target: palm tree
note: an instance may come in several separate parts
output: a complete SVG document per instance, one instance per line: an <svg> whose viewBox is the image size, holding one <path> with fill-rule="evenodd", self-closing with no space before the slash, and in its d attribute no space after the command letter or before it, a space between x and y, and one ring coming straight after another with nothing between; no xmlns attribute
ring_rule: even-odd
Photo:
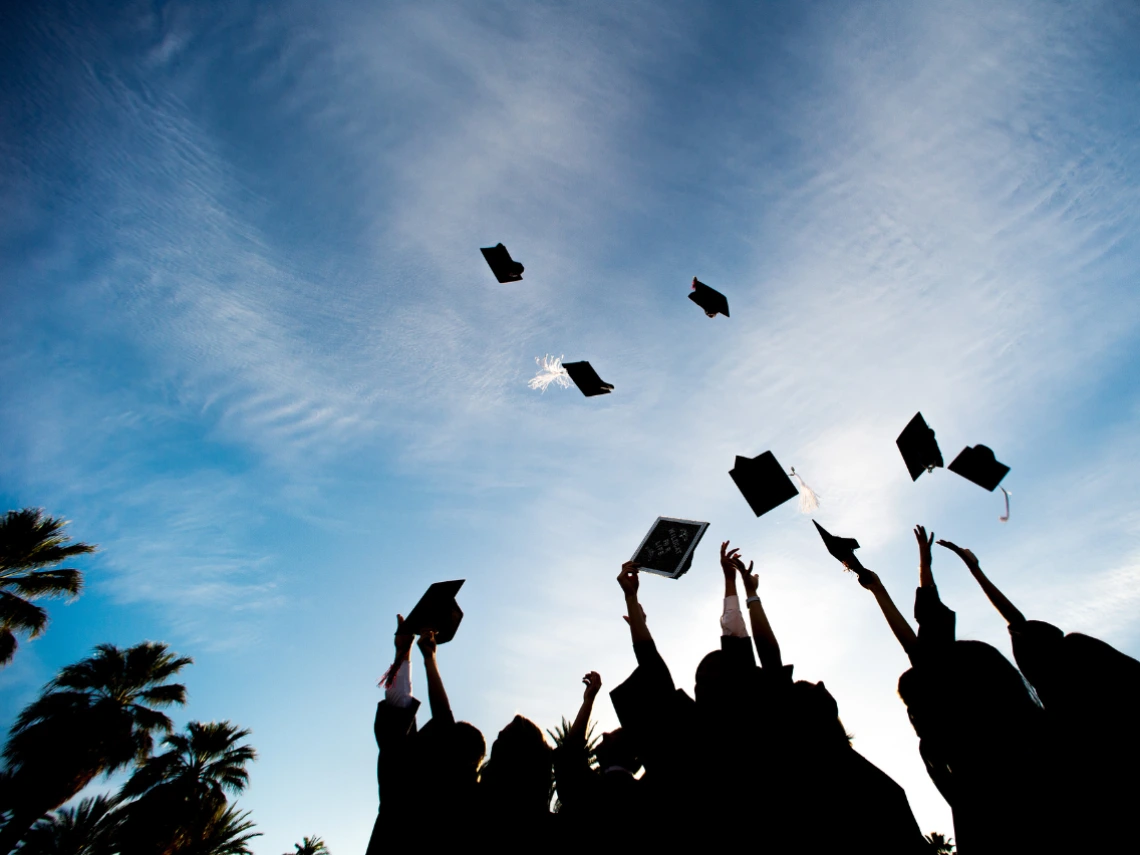
<svg viewBox="0 0 1140 855"><path fill-rule="evenodd" d="M328 847L322 839L318 836L308 837L308 836L303 837L302 843L294 844L295 849L295 853L287 853L284 855L330 855Z"/></svg>
<svg viewBox="0 0 1140 855"><path fill-rule="evenodd" d="M66 803L99 774L108 774L151 756L154 731L171 731L171 719L157 708L185 702L186 690L183 684L165 682L193 661L170 652L165 644L144 642L124 651L110 644L99 645L92 656L64 668L44 688L39 697L21 712L11 730L3 754L7 767L4 774L7 808L12 814L0 833L0 853L9 853L37 819Z"/></svg>
<svg viewBox="0 0 1140 855"><path fill-rule="evenodd" d="M116 824L114 815L111 811L116 801L105 796L83 799L77 807L64 808L39 820L27 833L19 850L19 855L109 855L114 851L113 840Z"/></svg>
<svg viewBox="0 0 1140 855"><path fill-rule="evenodd" d="M29 638L35 638L45 630L48 620L46 611L29 601L42 597L78 596L83 584L82 573L74 568L51 568L72 556L94 552L96 547L85 543L72 543L64 533L66 521L46 516L41 509L26 508L18 511L8 511L0 520L0 665L7 665L12 659L17 647L16 632L26 632Z"/></svg>
<svg viewBox="0 0 1140 855"><path fill-rule="evenodd" d="M123 809L123 851L178 852L198 851L201 841L209 837L217 818L227 805L227 794L239 795L248 784L249 776L245 766L256 758L256 751L249 745L239 743L251 733L225 722L189 722L184 733L174 733L165 737L166 752L148 758L127 781L120 792L122 798L136 800Z"/></svg>
<svg viewBox="0 0 1140 855"><path fill-rule="evenodd" d="M956 848L951 839L938 832L933 832L924 838L928 844L931 855L953 855Z"/></svg>
<svg viewBox="0 0 1140 855"><path fill-rule="evenodd" d="M239 813L235 805L227 805L218 809L205 825L198 840L191 842L179 851L180 855L252 855L248 843L254 837L261 836L261 832L251 831L256 826L249 818L249 812Z"/></svg>

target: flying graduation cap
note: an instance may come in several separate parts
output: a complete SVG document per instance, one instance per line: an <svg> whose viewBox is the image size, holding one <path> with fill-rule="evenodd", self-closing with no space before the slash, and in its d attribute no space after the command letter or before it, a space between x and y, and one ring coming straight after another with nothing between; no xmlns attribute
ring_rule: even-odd
<svg viewBox="0 0 1140 855"><path fill-rule="evenodd" d="M719 313L729 318L729 307L726 297L722 294L694 277L692 284L692 289L688 297L701 308L711 319Z"/></svg>
<svg viewBox="0 0 1140 855"><path fill-rule="evenodd" d="M946 467L951 471L992 492L1011 469L1007 466L995 460L994 452L986 446L981 444L971 447L967 447Z"/></svg>
<svg viewBox="0 0 1140 855"><path fill-rule="evenodd" d="M860 548L857 540L853 538L838 537L828 532L813 519L813 523L817 529L828 551L833 557L858 574L865 570L858 559L854 554L854 550Z"/></svg>
<svg viewBox="0 0 1140 855"><path fill-rule="evenodd" d="M902 455L913 482L922 474L944 465L942 456L936 441L934 432L927 424L919 411L912 419L897 438L896 443Z"/></svg>
<svg viewBox="0 0 1140 855"><path fill-rule="evenodd" d="M522 264L513 260L505 246L501 242L490 248L481 248L482 253L499 283L508 283L522 280L524 268Z"/></svg>
<svg viewBox="0 0 1140 855"><path fill-rule="evenodd" d="M799 490L778 462L771 451L767 451L754 458L736 457L734 468L728 472L757 517L761 516L799 494Z"/></svg>
<svg viewBox="0 0 1140 855"><path fill-rule="evenodd" d="M934 432L918 412L895 441L913 480L917 480L922 473L944 465L942 456L936 441ZM946 468L991 492L996 489L1011 468L997 461L992 450L981 444L963 449ZM1002 488L1005 504L1005 514L998 519L1003 522L1009 522L1009 492Z"/></svg>
<svg viewBox="0 0 1140 855"><path fill-rule="evenodd" d="M429 631L436 632L436 643L445 643L453 638L463 617L463 612L456 601L455 596L466 580L455 580L432 584L406 618L397 632L421 635Z"/></svg>
<svg viewBox="0 0 1140 855"><path fill-rule="evenodd" d="M574 383L582 392L587 397L610 393L614 390L614 386L604 382L587 361L569 363L562 363L562 367Z"/></svg>

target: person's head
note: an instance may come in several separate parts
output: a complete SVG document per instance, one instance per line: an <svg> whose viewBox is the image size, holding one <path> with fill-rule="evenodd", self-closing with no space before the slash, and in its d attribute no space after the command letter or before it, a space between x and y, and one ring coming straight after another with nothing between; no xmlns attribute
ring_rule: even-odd
<svg viewBox="0 0 1140 855"><path fill-rule="evenodd" d="M633 742L620 727L615 730L603 733L595 752L599 767L603 772L607 769L613 767L619 767L633 774L637 773L642 764Z"/></svg>
<svg viewBox="0 0 1140 855"><path fill-rule="evenodd" d="M484 736L478 728L466 721L462 721L455 724L452 740L456 758L457 766L463 770L465 777L469 774L472 781L477 778L478 772L486 753L486 745Z"/></svg>
<svg viewBox="0 0 1140 855"><path fill-rule="evenodd" d="M705 705L715 705L720 703L726 695L724 656L722 650L716 650L707 654L698 665L695 675L694 695L698 704Z"/></svg>
<svg viewBox="0 0 1140 855"><path fill-rule="evenodd" d="M850 739L838 715L838 704L822 682L797 681L793 684L788 711L789 724L806 745L818 747L833 748L849 747Z"/></svg>
<svg viewBox="0 0 1140 855"><path fill-rule="evenodd" d="M525 811L540 806L545 810L549 802L552 777L551 750L539 728L530 720L517 714L512 721L500 731L492 746L490 757L481 777L482 782L503 801L513 802L513 808Z"/></svg>

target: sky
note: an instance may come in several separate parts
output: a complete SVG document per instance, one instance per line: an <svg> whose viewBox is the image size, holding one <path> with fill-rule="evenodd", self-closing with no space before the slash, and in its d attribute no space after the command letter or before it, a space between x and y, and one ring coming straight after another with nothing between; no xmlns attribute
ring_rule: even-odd
<svg viewBox="0 0 1140 855"><path fill-rule="evenodd" d="M727 539L757 564L766 611L797 678L826 681L858 750L904 785L922 830L951 833L950 812L926 776L896 683L908 664L870 596L829 555L793 501L757 520L727 474L736 458L771 450L821 495L817 520L834 533L859 538L861 555L909 616L917 572L914 524L975 550L988 574L1028 616L1093 635L1140 656L1140 231L1140 9L1128 2L532 3L48 2L0 10L0 495L7 508L42 507L101 550L82 562L88 587L75 603L50 603L51 627L0 673L0 726L6 727L56 670L102 644L160 640L196 661L184 674L191 698L175 721L227 719L250 729L259 757L241 804L260 826L255 852L277 854L315 833L337 854L363 850L377 809L372 718L396 620L434 580L462 578L463 627L438 656L455 712L492 737L518 711L549 729L576 713L586 670L615 687L635 666L615 576L658 515L710 522L691 571L679 580L645 578L640 589L652 632L681 687L718 639L722 589L716 546ZM1010 468L1011 520L1001 524L1002 499L942 469L911 482L893 441L917 410L934 427L946 457L983 442ZM1005 625L954 555L937 550L933 571L962 638L984 639L1011 656ZM526 387L543 354L589 360L615 391L604 398ZM522 283L497 284L477 250L502 241L527 268ZM732 317L709 320L686 298L693 275L728 295ZM617 720L603 690L595 715L605 729Z"/></svg>

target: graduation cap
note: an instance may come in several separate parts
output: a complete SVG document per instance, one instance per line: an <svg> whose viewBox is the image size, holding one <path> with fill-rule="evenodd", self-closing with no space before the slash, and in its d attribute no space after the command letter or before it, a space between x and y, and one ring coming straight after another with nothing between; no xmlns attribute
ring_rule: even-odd
<svg viewBox="0 0 1140 855"><path fill-rule="evenodd" d="M860 548L857 539L834 536L813 520L813 523L817 529L829 553L835 558L857 572L864 570L858 559L854 554L854 550Z"/></svg>
<svg viewBox="0 0 1140 855"><path fill-rule="evenodd" d="M729 307L726 297L722 294L694 277L692 284L692 291L687 297L702 308L709 317L714 317L719 313L729 318Z"/></svg>
<svg viewBox="0 0 1140 855"><path fill-rule="evenodd" d="M481 248L482 253L499 283L508 283L522 280L522 274L525 268L522 264L513 260L505 246L501 242L490 248Z"/></svg>
<svg viewBox="0 0 1140 855"><path fill-rule="evenodd" d="M1011 469L996 460L993 451L985 445L980 444L972 447L967 447L946 467L951 471L992 492ZM1008 518L1008 505L1006 518Z"/></svg>
<svg viewBox="0 0 1140 855"><path fill-rule="evenodd" d="M562 367L586 397L610 393L614 390L614 386L604 382L587 361L570 363L563 363Z"/></svg>
<svg viewBox="0 0 1140 855"><path fill-rule="evenodd" d="M927 424L919 411L911 420L896 441L913 482L924 472L943 465L943 459L937 444L934 432Z"/></svg>
<svg viewBox="0 0 1140 855"><path fill-rule="evenodd" d="M728 472L757 517L763 515L786 501L799 495L799 491L788 475L775 458L770 450L752 459L736 456L734 468Z"/></svg>
<svg viewBox="0 0 1140 855"><path fill-rule="evenodd" d="M430 630L435 631L437 643L444 643L453 639L464 614L454 598L466 580L455 580L433 583L405 619L398 632L421 635Z"/></svg>

